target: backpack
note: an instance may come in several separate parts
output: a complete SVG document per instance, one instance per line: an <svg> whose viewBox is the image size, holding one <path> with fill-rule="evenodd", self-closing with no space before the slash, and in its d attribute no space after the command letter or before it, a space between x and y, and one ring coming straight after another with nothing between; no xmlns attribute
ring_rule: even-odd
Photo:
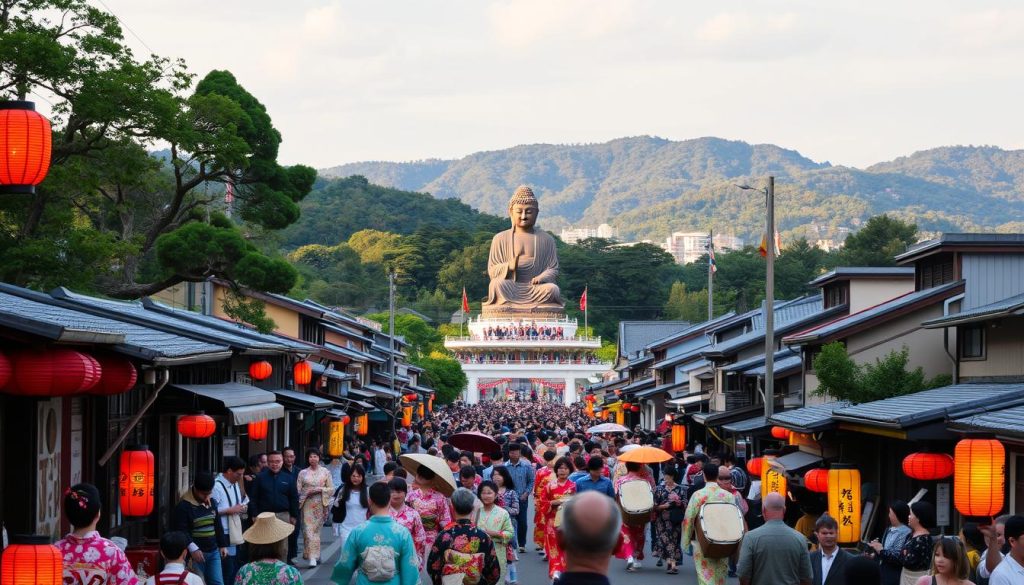
<svg viewBox="0 0 1024 585"><path fill-rule="evenodd" d="M374 546L370 546L360 553L360 564L359 569L367 578L371 582L387 582L391 580L396 576L397 572L395 553L394 549L389 546L378 545Z"/></svg>
<svg viewBox="0 0 1024 585"><path fill-rule="evenodd" d="M744 470L737 466L735 466L731 469L730 473L732 480L733 487L744 494L748 485L748 479Z"/></svg>

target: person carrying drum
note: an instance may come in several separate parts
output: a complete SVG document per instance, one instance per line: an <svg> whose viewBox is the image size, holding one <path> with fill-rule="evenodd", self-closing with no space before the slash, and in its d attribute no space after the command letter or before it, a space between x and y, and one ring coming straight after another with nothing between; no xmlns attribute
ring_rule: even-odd
<svg viewBox="0 0 1024 585"><path fill-rule="evenodd" d="M692 540L696 539L695 530L703 507L707 504L727 504L736 507L734 494L720 487L717 482L719 471L719 466L710 465L703 468L703 472L706 483L704 487L698 490L690 497L685 516L682 531L683 535L682 550L690 546ZM728 560L730 555L726 554L720 558L712 558L707 556L701 546L695 546L693 552L694 564L699 585L724 585L728 569ZM740 536L742 536L742 518L737 507L737 516L740 520ZM735 544L739 545L739 538Z"/></svg>
<svg viewBox="0 0 1024 585"><path fill-rule="evenodd" d="M626 473L615 480L614 485L617 496L622 500L622 484L635 481L646 482L649 486L652 503L653 497L654 481L648 467L642 463L629 462L625 464ZM647 523L628 523L628 531L629 541L632 547L635 560L631 564L627 559L627 571L633 572L641 567L641 562L644 558L644 553ZM650 513L648 509L647 522L650 521Z"/></svg>

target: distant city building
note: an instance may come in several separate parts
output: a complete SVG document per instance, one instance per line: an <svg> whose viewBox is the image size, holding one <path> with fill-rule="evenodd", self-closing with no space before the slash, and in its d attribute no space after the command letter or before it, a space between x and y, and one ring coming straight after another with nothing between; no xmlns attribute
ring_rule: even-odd
<svg viewBox="0 0 1024 585"><path fill-rule="evenodd" d="M686 264L694 262L703 255L707 253L706 247L709 233L703 232L673 232L666 240L662 247L673 256L676 262L680 264ZM733 235L727 234L715 234L713 239L716 251L736 250L742 248L743 240Z"/></svg>
<svg viewBox="0 0 1024 585"><path fill-rule="evenodd" d="M568 244L576 244L586 239L591 238L618 239L618 230L606 223L603 223L596 228L583 227L579 228L562 228L560 236L561 240Z"/></svg>
<svg viewBox="0 0 1024 585"><path fill-rule="evenodd" d="M811 236L809 239L814 247L830 252L841 248L847 238L851 233L851 229L847 227L842 227L834 228L830 226L819 224L810 224L809 228Z"/></svg>

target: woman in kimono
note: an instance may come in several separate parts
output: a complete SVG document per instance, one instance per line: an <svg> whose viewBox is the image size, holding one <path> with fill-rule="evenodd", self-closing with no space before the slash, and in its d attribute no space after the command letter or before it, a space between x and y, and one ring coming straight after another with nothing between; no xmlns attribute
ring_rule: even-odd
<svg viewBox="0 0 1024 585"><path fill-rule="evenodd" d="M557 578L565 568L565 554L558 545L557 536L556 515L561 505L576 492L576 484L567 479L572 470L572 466L567 457L561 457L554 464L552 476L543 482L543 489L537 504L538 509L542 511L545 524L545 539L544 544L549 566L549 578L553 580Z"/></svg>
<svg viewBox="0 0 1024 585"><path fill-rule="evenodd" d="M406 503L419 513L426 536L426 545L432 545L440 530L453 521L450 504L447 498L431 487L432 481L436 478L436 474L425 466L420 466L416 474L416 484L408 493Z"/></svg>
<svg viewBox="0 0 1024 585"><path fill-rule="evenodd" d="M306 452L308 467L298 472L297 487L299 495L299 505L303 520L303 558L308 560L310 567L316 566L320 559L321 551L321 529L326 521L333 495L334 487L330 471L320 464L321 454L317 448L309 448Z"/></svg>
<svg viewBox="0 0 1024 585"><path fill-rule="evenodd" d="M390 514L396 521L407 529L412 536L416 553L421 567L425 561L428 543L426 534L420 516L415 509L405 504L408 491L407 481L400 477L396 477L387 482L391 491Z"/></svg>
<svg viewBox="0 0 1024 585"><path fill-rule="evenodd" d="M556 457L554 450L544 451L543 457L544 461L544 466L537 470L535 478L534 497L534 502L539 502L545 486L552 475L552 465ZM535 505L534 532L534 542L541 553L542 558L545 554L545 517L541 510L539 505Z"/></svg>
<svg viewBox="0 0 1024 585"><path fill-rule="evenodd" d="M635 480L647 481L653 492L654 486L653 476L646 465L640 463L626 462L625 467L626 473L617 478L614 482L614 490L617 496L621 497L620 490L623 483ZM642 567L640 562L644 559L644 551L646 539L646 532L647 524L639 526L628 526L628 532L635 559L634 563L627 570L634 571Z"/></svg>
<svg viewBox="0 0 1024 585"><path fill-rule="evenodd" d="M675 480L680 471L674 467L669 467L664 470L664 482L657 487L654 493L655 515L655 531L656 537L652 545L654 555L665 561L667 565L666 573L671 574L678 574L677 564L681 562L681 553L680 546L682 521L686 508L686 490Z"/></svg>
<svg viewBox="0 0 1024 585"><path fill-rule="evenodd" d="M513 526L509 514L498 502L498 486L492 481L486 480L481 483L477 495L482 504L481 508L477 512L477 527L485 532L492 540L501 569L501 576L499 583L504 582L508 572L508 551L514 535Z"/></svg>
<svg viewBox="0 0 1024 585"><path fill-rule="evenodd" d="M513 533L513 543L518 540L516 522L520 509L520 502L512 476L505 466L498 466L493 469L492 480L498 488L498 495L497 502L509 515L512 523ZM515 546L506 547L507 553L506 562L508 568L506 574L506 583L513 585L517 584L517 569L516 564L519 559Z"/></svg>

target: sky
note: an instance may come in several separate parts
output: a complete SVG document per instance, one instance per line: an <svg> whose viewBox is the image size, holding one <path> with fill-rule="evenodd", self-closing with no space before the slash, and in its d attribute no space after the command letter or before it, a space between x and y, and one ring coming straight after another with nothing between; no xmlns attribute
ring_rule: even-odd
<svg viewBox="0 0 1024 585"><path fill-rule="evenodd" d="M694 2L686 0L287 0L90 0L116 14L126 26L127 43L140 53L183 58L199 77L214 69L228 69L265 105L283 137L279 160L321 168L355 161L457 158L476 152L534 143L597 143L624 136L651 135L676 140L713 136L792 148L815 160L861 167L937 146L968 144L1024 149L1024 74L1024 3L1017 1L774 1Z"/></svg>

